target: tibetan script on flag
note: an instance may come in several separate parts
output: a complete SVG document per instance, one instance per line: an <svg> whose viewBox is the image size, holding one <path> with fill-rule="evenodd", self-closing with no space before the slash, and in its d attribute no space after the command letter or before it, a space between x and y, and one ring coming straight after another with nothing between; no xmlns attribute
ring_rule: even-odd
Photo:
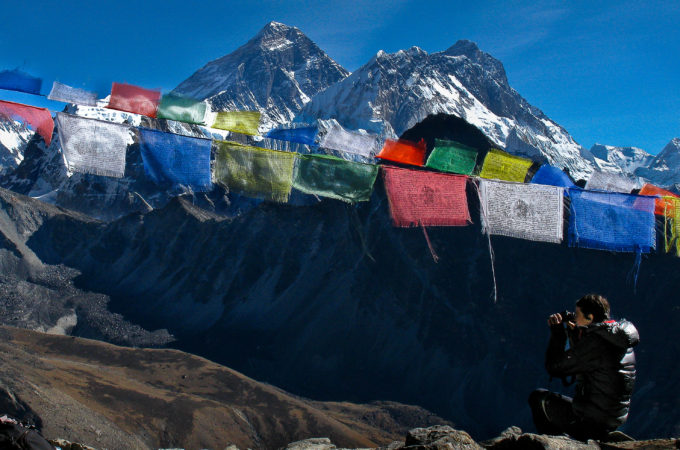
<svg viewBox="0 0 680 450"><path fill-rule="evenodd" d="M482 220L482 231L487 233L543 242L560 243L563 238L563 209L564 189L560 187L534 184L515 183L480 179L479 183L480 191L480 213Z"/></svg>
<svg viewBox="0 0 680 450"><path fill-rule="evenodd" d="M155 118L161 94L160 90L153 90L142 88L137 86L113 82L111 93L108 109L109 108L139 114Z"/></svg>
<svg viewBox="0 0 680 450"><path fill-rule="evenodd" d="M131 142L131 127L127 125L80 117L64 113L57 113L58 132L63 154L68 166L71 171L113 177L124 177L127 145Z"/></svg>
<svg viewBox="0 0 680 450"><path fill-rule="evenodd" d="M435 146L427 160L426 167L446 172L470 175L474 170L478 153L476 149L464 145L454 141L450 141L435 139Z"/></svg>
<svg viewBox="0 0 680 450"><path fill-rule="evenodd" d="M400 227L427 226L463 226L470 223L470 218L466 194L466 184L469 177L462 175L456 175L414 170L385 166L381 166L383 173L393 225Z"/></svg>
<svg viewBox="0 0 680 450"><path fill-rule="evenodd" d="M212 189L210 158L212 141L208 139L198 138L163 132L163 131L139 128L141 153L146 174L157 184L170 184L176 186L185 186L190 188L194 191L208 191Z"/></svg>
<svg viewBox="0 0 680 450"><path fill-rule="evenodd" d="M261 114L259 111L225 111L217 113L212 128L220 129L248 135L257 135L258 131Z"/></svg>
<svg viewBox="0 0 680 450"><path fill-rule="evenodd" d="M369 200L378 171L377 165L348 161L328 155L299 155L296 164L293 187L305 193L342 200L350 203Z"/></svg>
<svg viewBox="0 0 680 450"><path fill-rule="evenodd" d="M217 153L215 163L215 180L234 191L250 197L261 198L277 202L287 202L292 186L294 165L296 154L240 145L235 143L223 141L216 141Z"/></svg>
<svg viewBox="0 0 680 450"><path fill-rule="evenodd" d="M480 175L483 178L519 182L524 182L529 168L534 163L530 160L512 155L500 150L495 149L491 149L487 154L484 161Z"/></svg>
<svg viewBox="0 0 680 450"><path fill-rule="evenodd" d="M426 144L424 140L421 140L418 144L403 140L398 140L386 139L383 147L377 157L382 159L400 163L419 166L423 165L425 160Z"/></svg>
<svg viewBox="0 0 680 450"><path fill-rule="evenodd" d="M44 139L46 146L50 145L54 128L54 123L50 111L44 108L38 108L33 106L17 103L5 101L0 101L0 118L5 117L11 120L17 120L27 124L37 132Z"/></svg>
<svg viewBox="0 0 680 450"><path fill-rule="evenodd" d="M88 106L96 106L97 102L97 94L86 90L72 87L55 81L51 90L48 96L48 99L56 101Z"/></svg>

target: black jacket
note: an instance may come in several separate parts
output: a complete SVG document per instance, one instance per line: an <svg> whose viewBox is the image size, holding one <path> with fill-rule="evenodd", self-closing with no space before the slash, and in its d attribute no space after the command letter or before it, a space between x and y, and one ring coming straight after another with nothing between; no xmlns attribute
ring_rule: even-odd
<svg viewBox="0 0 680 450"><path fill-rule="evenodd" d="M624 319L618 322L610 321L592 324L586 327L579 327L569 331L570 349L565 351L567 332L562 325L551 327L551 337L546 356L546 368L551 376L564 377L572 375L576 376L576 387L573 405L574 412L584 418L614 429L624 423L628 415L630 400L635 379L635 356L632 348L639 343L639 335L634 325Z"/></svg>

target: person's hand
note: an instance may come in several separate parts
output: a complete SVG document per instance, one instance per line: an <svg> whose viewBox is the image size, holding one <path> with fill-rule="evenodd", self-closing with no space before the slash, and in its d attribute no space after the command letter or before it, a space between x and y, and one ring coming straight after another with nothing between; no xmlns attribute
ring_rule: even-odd
<svg viewBox="0 0 680 450"><path fill-rule="evenodd" d="M561 314L557 313L556 314L552 314L548 319L548 325L551 327L562 324L562 318Z"/></svg>

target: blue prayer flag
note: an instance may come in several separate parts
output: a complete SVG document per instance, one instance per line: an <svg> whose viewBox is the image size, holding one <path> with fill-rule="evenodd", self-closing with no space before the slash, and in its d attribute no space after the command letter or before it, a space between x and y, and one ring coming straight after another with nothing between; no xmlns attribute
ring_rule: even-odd
<svg viewBox="0 0 680 450"><path fill-rule="evenodd" d="M626 252L649 253L651 249L655 248L656 240L654 210L655 206L655 198L651 197L609 192L589 191L574 188L569 190L571 199L569 229L569 245L573 247L579 247Z"/></svg>
<svg viewBox="0 0 680 450"><path fill-rule="evenodd" d="M210 160L212 140L179 135L150 129L139 128L140 136L140 147L146 174L157 184L171 184L175 186L186 186L196 191L208 191L212 189Z"/></svg>
<svg viewBox="0 0 680 450"><path fill-rule="evenodd" d="M301 128L277 129L270 130L265 137L274 139L287 141L309 145L315 145L315 139L317 132L317 127L299 127Z"/></svg>
<svg viewBox="0 0 680 450"><path fill-rule="evenodd" d="M28 93L31 94L40 95L42 83L42 79L34 77L17 69L13 70L0 71L0 89L10 90Z"/></svg>
<svg viewBox="0 0 680 450"><path fill-rule="evenodd" d="M575 187L575 185L568 175L559 168L549 165L542 165L538 170L531 180L531 184L539 184L555 186L568 188Z"/></svg>

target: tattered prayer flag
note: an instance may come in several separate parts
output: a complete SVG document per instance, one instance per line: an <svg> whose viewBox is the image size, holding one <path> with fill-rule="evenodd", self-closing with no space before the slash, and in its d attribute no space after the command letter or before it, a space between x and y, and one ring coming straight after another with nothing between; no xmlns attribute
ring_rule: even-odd
<svg viewBox="0 0 680 450"><path fill-rule="evenodd" d="M58 132L63 154L68 166L71 171L113 177L123 177L125 172L126 152L128 143L131 143L131 126L76 116L59 112L57 118Z"/></svg>
<svg viewBox="0 0 680 450"><path fill-rule="evenodd" d="M0 71L0 89L17 91L37 95L41 94L42 79L30 75L17 69L13 70L8 70Z"/></svg>
<svg viewBox="0 0 680 450"><path fill-rule="evenodd" d="M0 117L3 116L11 120L17 120L27 124L37 132L44 139L46 146L50 145L54 128L54 122L49 110L28 105L5 101L0 101Z"/></svg>
<svg viewBox="0 0 680 450"><path fill-rule="evenodd" d="M48 96L48 99L62 102L88 106L96 106L97 102L97 93L92 92L77 88L74 88L65 84L55 81L51 90Z"/></svg>
<svg viewBox="0 0 680 450"><path fill-rule="evenodd" d="M204 124L207 106L206 102L184 97L174 94L167 94L162 96L157 112L157 117L160 118L195 124Z"/></svg>
<svg viewBox="0 0 680 450"><path fill-rule="evenodd" d="M548 165L542 165L531 179L531 184L536 184L556 186L568 188L571 187L575 187L575 185L569 176L563 171L556 167Z"/></svg>
<svg viewBox="0 0 680 450"><path fill-rule="evenodd" d="M383 147L379 154L375 157L385 160L406 164L421 166L423 165L425 160L426 144L424 140L422 140L417 144L403 140L398 140L386 139Z"/></svg>
<svg viewBox="0 0 680 450"><path fill-rule="evenodd" d="M297 160L293 185L297 189L305 193L342 200L350 203L369 200L378 171L377 165L348 161L328 155L299 155Z"/></svg>
<svg viewBox="0 0 680 450"><path fill-rule="evenodd" d="M317 133L317 127L301 127L297 128L275 129L269 131L265 137L280 140L309 145L315 145L315 140Z"/></svg>
<svg viewBox="0 0 680 450"><path fill-rule="evenodd" d="M479 183L480 191L480 212L482 220L482 231L487 233L543 242L560 243L563 238L563 209L564 189L559 187L535 184L514 183L481 179Z"/></svg>
<svg viewBox="0 0 680 450"><path fill-rule="evenodd" d="M483 178L518 182L522 183L525 180L528 170L533 163L531 160L512 155L497 149L491 149L486 155L480 175Z"/></svg>
<svg viewBox="0 0 680 450"><path fill-rule="evenodd" d="M680 257L680 198L676 197L667 197L665 200L673 205L670 209L672 213L668 215L669 219L664 231L665 243L665 251L670 252L674 246L675 248L676 256ZM668 229L668 225L670 225L670 233Z"/></svg>
<svg viewBox="0 0 680 450"><path fill-rule="evenodd" d="M330 127L322 137L320 141L320 146L324 148L338 151L360 155L366 157L371 157L376 146L377 140L377 136L373 134L364 134L356 132L348 131L335 122Z"/></svg>
<svg viewBox="0 0 680 450"><path fill-rule="evenodd" d="M257 135L261 113L258 111L224 111L217 113L212 128L216 128L248 135Z"/></svg>
<svg viewBox="0 0 680 450"><path fill-rule="evenodd" d="M292 186L293 172L296 153L276 151L242 145L224 141L216 141L217 151L214 173L216 181L235 191L247 196L279 202L287 202Z"/></svg>
<svg viewBox="0 0 680 450"><path fill-rule="evenodd" d="M426 167L433 168L441 171L462 174L471 174L476 164L477 150L454 141L449 141L436 139L434 148L427 160Z"/></svg>
<svg viewBox="0 0 680 450"><path fill-rule="evenodd" d="M663 216L672 217L674 213L675 202L668 197L680 197L674 193L651 184L647 183L641 189L639 193L641 195L654 196L658 196L655 202L655 214Z"/></svg>
<svg viewBox="0 0 680 450"><path fill-rule="evenodd" d="M570 201L569 246L626 252L647 253L655 247L656 241L654 212L655 198L620 193L588 191L574 188L569 190Z"/></svg>
<svg viewBox="0 0 680 450"><path fill-rule="evenodd" d="M594 171L590 178L586 184L585 188L589 190L599 190L625 193L629 193L634 189L636 189L637 185L635 181L629 178L617 174L601 172L602 171Z"/></svg>
<svg viewBox="0 0 680 450"><path fill-rule="evenodd" d="M402 227L425 226L463 226L471 222L468 207L466 193L467 176L413 170L387 166L382 166L383 173L391 215L394 226Z"/></svg>
<svg viewBox="0 0 680 450"><path fill-rule="evenodd" d="M139 128L140 138L140 148L145 170L148 176L157 184L168 184L185 186L190 188L194 191L207 191L212 190L210 158L212 141L208 139L198 138L163 132L158 130Z"/></svg>
<svg viewBox="0 0 680 450"><path fill-rule="evenodd" d="M161 90L155 90L147 89L132 85L113 82L108 108L139 114L154 118L156 117L158 104L161 97Z"/></svg>

